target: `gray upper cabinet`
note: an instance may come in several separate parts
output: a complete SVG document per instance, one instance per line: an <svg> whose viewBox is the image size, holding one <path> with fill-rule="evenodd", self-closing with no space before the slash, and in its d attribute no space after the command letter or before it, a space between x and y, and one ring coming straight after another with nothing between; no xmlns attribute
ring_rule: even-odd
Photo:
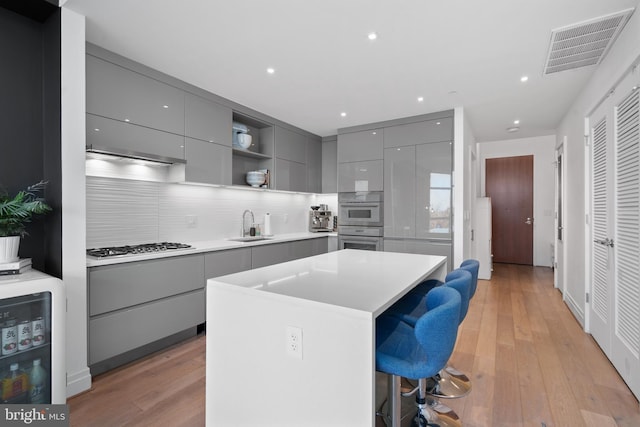
<svg viewBox="0 0 640 427"><path fill-rule="evenodd" d="M383 191L383 160L375 160L371 161L340 163L338 165L338 192Z"/></svg>
<svg viewBox="0 0 640 427"><path fill-rule="evenodd" d="M426 143L448 141L453 141L453 118L443 118L387 127L384 131L384 148L416 145Z"/></svg>
<svg viewBox="0 0 640 427"><path fill-rule="evenodd" d="M232 109L227 107L186 92L185 97L185 128L184 130L185 136L222 145L228 146L232 146Z"/></svg>
<svg viewBox="0 0 640 427"><path fill-rule="evenodd" d="M98 147L117 148L135 152L155 154L162 156L184 159L184 137L176 134L160 131L146 127L98 116L86 114L86 144Z"/></svg>
<svg viewBox="0 0 640 427"><path fill-rule="evenodd" d="M453 166L451 141L417 145L415 149L416 173L416 238L442 239L452 239L452 170Z"/></svg>
<svg viewBox="0 0 640 427"><path fill-rule="evenodd" d="M322 180L323 166L323 157L322 155L323 145L320 139L314 139L307 136L307 151L306 149L307 157L306 163L307 169L307 192L320 193L323 191L322 185L323 179Z"/></svg>
<svg viewBox="0 0 640 427"><path fill-rule="evenodd" d="M279 126L275 126L275 153L277 158L301 163L305 163L307 158L306 153L307 144L306 143L306 136L297 133Z"/></svg>
<svg viewBox="0 0 640 427"><path fill-rule="evenodd" d="M292 191L307 192L307 169L305 164L277 158L275 163L276 175L276 190Z"/></svg>
<svg viewBox="0 0 640 427"><path fill-rule="evenodd" d="M184 92L172 86L93 56L86 55L86 80L87 101L86 108L88 113L178 134L184 136Z"/></svg>
<svg viewBox="0 0 640 427"><path fill-rule="evenodd" d="M232 181L232 147L189 138L185 138L185 181L192 182L225 185L231 185Z"/></svg>
<svg viewBox="0 0 640 427"><path fill-rule="evenodd" d="M342 134L338 135L337 159L339 163L375 160L383 160L383 145L384 133L382 128L362 131Z"/></svg>
<svg viewBox="0 0 640 427"><path fill-rule="evenodd" d="M387 148L384 153L384 191L385 195L384 214L384 237L415 237L416 215L416 150L415 146Z"/></svg>
<svg viewBox="0 0 640 427"><path fill-rule="evenodd" d="M322 146L322 193L333 193L337 192L337 137L323 139Z"/></svg>

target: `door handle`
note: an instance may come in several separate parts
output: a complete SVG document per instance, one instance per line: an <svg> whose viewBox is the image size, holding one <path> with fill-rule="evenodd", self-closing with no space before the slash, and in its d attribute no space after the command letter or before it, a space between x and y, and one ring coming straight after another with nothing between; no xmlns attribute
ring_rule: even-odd
<svg viewBox="0 0 640 427"><path fill-rule="evenodd" d="M607 239L594 239L594 242L602 245L612 247L614 246L614 242L613 239L605 238Z"/></svg>
<svg viewBox="0 0 640 427"><path fill-rule="evenodd" d="M527 218L525 222L527 225L531 225L533 222L532 218L528 217Z"/></svg>

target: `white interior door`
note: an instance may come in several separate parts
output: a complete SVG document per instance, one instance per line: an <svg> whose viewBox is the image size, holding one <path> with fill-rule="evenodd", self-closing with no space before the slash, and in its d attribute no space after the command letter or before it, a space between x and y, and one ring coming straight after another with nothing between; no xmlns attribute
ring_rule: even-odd
<svg viewBox="0 0 640 427"><path fill-rule="evenodd" d="M591 284L589 292L591 299L589 307L590 331L607 356L611 359L611 335L614 313L613 301L614 297L614 266L613 249L608 242L613 238L613 181L611 174L613 170L612 133L612 113L610 107L606 101L590 116L591 166L592 175L591 186L592 195L591 200Z"/></svg>
<svg viewBox="0 0 640 427"><path fill-rule="evenodd" d="M640 94L638 89L640 78L637 73L630 73L615 90L590 117L592 172L591 246L592 268L591 280L590 331L634 394L640 397Z"/></svg>
<svg viewBox="0 0 640 427"><path fill-rule="evenodd" d="M640 216L640 94L638 89L639 77L632 74L621 83L613 97L614 136L615 140L615 229L614 247L616 254L615 277L615 314L612 338L612 362L636 396L640 396Z"/></svg>
<svg viewBox="0 0 640 427"><path fill-rule="evenodd" d="M563 294L565 293L564 284L564 247L563 243L564 239L564 210L563 206L564 200L564 164L563 160L564 152L564 143L566 143L566 136L562 145L556 150L556 174L555 185L556 200L555 211L555 222L556 234L554 252L554 287L559 289Z"/></svg>

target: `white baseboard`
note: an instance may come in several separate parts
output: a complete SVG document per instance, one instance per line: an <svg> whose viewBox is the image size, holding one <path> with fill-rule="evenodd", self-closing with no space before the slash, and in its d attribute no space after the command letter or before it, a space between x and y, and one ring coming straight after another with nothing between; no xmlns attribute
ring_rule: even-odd
<svg viewBox="0 0 640 427"><path fill-rule="evenodd" d="M579 305L576 302L568 292L563 293L563 300L584 330L585 324L584 309Z"/></svg>
<svg viewBox="0 0 640 427"><path fill-rule="evenodd" d="M78 372L71 374L67 373L67 398L71 397L85 391L89 390L91 387L92 378L88 367Z"/></svg>

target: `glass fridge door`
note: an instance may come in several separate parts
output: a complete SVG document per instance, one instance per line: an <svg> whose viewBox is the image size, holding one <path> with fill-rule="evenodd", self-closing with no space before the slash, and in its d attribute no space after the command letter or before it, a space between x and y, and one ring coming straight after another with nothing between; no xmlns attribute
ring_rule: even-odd
<svg viewBox="0 0 640 427"><path fill-rule="evenodd" d="M43 404L52 403L51 394L51 371L52 367L51 336L51 310L52 292L40 292L21 296L0 299L0 401L4 404Z"/></svg>

